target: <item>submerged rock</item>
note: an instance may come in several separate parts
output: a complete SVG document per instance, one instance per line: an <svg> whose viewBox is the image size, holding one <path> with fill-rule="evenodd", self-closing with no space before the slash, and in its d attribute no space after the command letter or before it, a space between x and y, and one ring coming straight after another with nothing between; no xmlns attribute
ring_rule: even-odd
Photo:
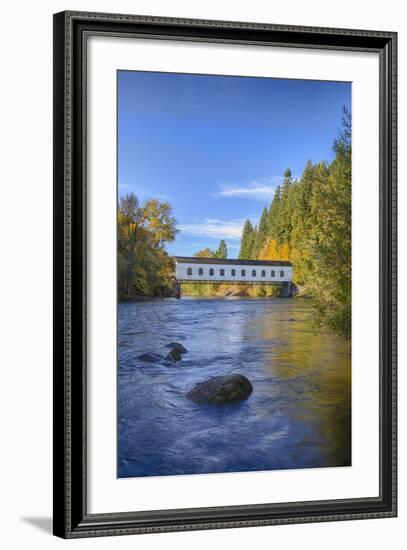
<svg viewBox="0 0 407 550"><path fill-rule="evenodd" d="M243 400L249 397L253 390L252 384L245 376L236 374L220 376L211 378L198 384L187 393L187 397L198 404L222 404L231 403Z"/></svg>
<svg viewBox="0 0 407 550"><path fill-rule="evenodd" d="M187 353L187 350L181 343L177 342L170 342L166 347L173 349L171 350L177 349L182 354Z"/></svg>
<svg viewBox="0 0 407 550"><path fill-rule="evenodd" d="M169 366L181 360L183 354L187 352L187 349L181 344L177 342L172 342L165 347L171 348L166 357L157 353L151 352L146 353L141 355L136 358L141 361L151 363L157 363L161 364L165 366Z"/></svg>
<svg viewBox="0 0 407 550"><path fill-rule="evenodd" d="M166 359L171 361L176 362L180 361L182 357L182 353L179 348L175 347L168 353Z"/></svg>
<svg viewBox="0 0 407 550"><path fill-rule="evenodd" d="M166 359L161 355L156 353L148 352L137 357L140 361L153 363L157 363L162 361Z"/></svg>

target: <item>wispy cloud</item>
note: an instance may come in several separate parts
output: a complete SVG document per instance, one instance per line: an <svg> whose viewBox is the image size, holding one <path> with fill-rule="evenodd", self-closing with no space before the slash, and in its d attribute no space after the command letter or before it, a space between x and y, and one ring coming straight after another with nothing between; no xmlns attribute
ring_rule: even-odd
<svg viewBox="0 0 407 550"><path fill-rule="evenodd" d="M162 202L167 202L171 200L171 196L164 194L156 193L146 190L142 187L133 185L123 182L119 182L118 186L119 192L119 197L129 193L135 193L137 197L143 200L156 199Z"/></svg>
<svg viewBox="0 0 407 550"><path fill-rule="evenodd" d="M118 183L118 187L120 191L125 192L129 192L133 190L134 189L133 186L130 185L124 182L119 181L121 182Z"/></svg>
<svg viewBox="0 0 407 550"><path fill-rule="evenodd" d="M158 200L167 202L171 200L171 197L169 195L161 194L157 194L155 195L151 195L152 198L158 199Z"/></svg>
<svg viewBox="0 0 407 550"><path fill-rule="evenodd" d="M244 185L238 184L224 184L220 185L220 190L212 194L214 197L228 198L232 197L262 201L268 201L272 199L277 185L281 182L282 178L281 176L274 176L266 179L256 180Z"/></svg>
<svg viewBox="0 0 407 550"><path fill-rule="evenodd" d="M180 232L187 235L202 236L218 239L223 239L240 240L244 223L244 220L227 221L216 219L208 218L204 220L196 223L184 224L179 225Z"/></svg>

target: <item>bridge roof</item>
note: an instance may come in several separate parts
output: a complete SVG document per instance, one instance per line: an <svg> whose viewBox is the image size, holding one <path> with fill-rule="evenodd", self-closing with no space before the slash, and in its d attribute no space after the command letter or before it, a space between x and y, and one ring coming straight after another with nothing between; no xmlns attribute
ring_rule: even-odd
<svg viewBox="0 0 407 550"><path fill-rule="evenodd" d="M209 258L201 257L188 257L174 256L175 261L178 263L210 264L225 265L238 265L261 266L292 266L291 262L287 261L273 260L250 260L230 259L226 259L207 257Z"/></svg>

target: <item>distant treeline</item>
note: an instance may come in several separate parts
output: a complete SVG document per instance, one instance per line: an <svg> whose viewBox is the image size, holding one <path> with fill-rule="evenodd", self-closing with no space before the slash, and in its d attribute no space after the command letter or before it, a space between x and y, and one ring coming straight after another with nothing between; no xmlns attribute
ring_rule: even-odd
<svg viewBox="0 0 407 550"><path fill-rule="evenodd" d="M177 232L176 223L170 204L153 199L146 202L142 206L135 194L129 194L120 199L118 210L118 296L119 300L133 299L137 296L167 296L173 293L174 262L165 250L165 243L174 241Z"/></svg>
<svg viewBox="0 0 407 550"><path fill-rule="evenodd" d="M277 187L270 208L264 207L258 226L253 226L248 219L244 225L239 256L240 259L289 260L293 263L294 283L300 287L303 294L312 297L315 308L315 321L318 326L325 325L341 335L350 336L351 332L351 118L348 112L344 111L342 127L338 137L333 144L335 158L331 163L323 162L316 164L308 162L300 179L294 180L290 169L286 169L282 185Z"/></svg>
<svg viewBox="0 0 407 550"><path fill-rule="evenodd" d="M182 292L187 295L196 296L216 296L222 293L222 288L226 290L228 289L223 283L183 283ZM206 248L194 253L194 257L227 259L228 255L227 243L222 239L219 243L218 248L214 250Z"/></svg>

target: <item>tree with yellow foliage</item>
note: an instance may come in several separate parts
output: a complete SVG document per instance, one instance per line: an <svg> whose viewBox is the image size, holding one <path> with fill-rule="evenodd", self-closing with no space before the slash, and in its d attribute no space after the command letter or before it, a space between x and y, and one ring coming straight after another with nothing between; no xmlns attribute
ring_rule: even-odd
<svg viewBox="0 0 407 550"><path fill-rule="evenodd" d="M344 111L342 128L333 146L335 157L331 163L321 162L317 164L307 163L300 181L294 179L289 168L285 172L281 186L277 186L272 202L268 210L266 227L264 223L267 209L263 210L261 221L258 228L254 228L246 222L241 241L240 258L251 259L291 261L294 269L293 282L301 286L306 294L313 298L316 325L326 325L341 335L350 336L351 330L351 121L350 114ZM250 244L254 240L260 246L253 248Z"/></svg>
<svg viewBox="0 0 407 550"><path fill-rule="evenodd" d="M119 299L130 299L140 295L161 296L170 294L172 289L173 259L165 252L164 244L174 240L177 232L175 219L172 215L172 210L170 204L153 199L142 205L133 193L121 198L117 214L118 230L118 293Z"/></svg>

